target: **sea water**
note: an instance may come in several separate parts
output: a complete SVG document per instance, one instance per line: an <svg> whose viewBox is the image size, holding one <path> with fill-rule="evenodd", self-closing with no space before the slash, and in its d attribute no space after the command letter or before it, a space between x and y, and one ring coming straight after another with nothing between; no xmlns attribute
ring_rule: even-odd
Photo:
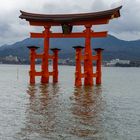
<svg viewBox="0 0 140 140"><path fill-rule="evenodd" d="M28 84L29 78L28 71L30 66L26 65L0 65L0 140L140 140L140 68L129 68L103 67L103 82L101 86L85 87L76 88L74 85L74 75L75 67L71 66L59 66L59 81L57 84L53 84L51 78L49 84L43 85L40 84L40 77L36 78L36 85L32 86ZM38 71L40 69L38 65L37 67Z"/></svg>

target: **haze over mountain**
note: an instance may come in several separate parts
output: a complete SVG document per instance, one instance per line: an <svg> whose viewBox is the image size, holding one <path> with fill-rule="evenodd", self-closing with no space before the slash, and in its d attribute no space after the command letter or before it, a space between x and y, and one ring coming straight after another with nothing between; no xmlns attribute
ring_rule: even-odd
<svg viewBox="0 0 140 140"><path fill-rule="evenodd" d="M106 38L92 39L92 48L97 48L99 47L105 49L103 54L104 60L109 60L115 58L123 59L136 60L140 60L140 40L132 41L126 41L118 39L115 37L110 35ZM38 49L38 52L42 52L43 48L43 39L35 39L27 38L27 39L17 42L11 45L4 45L0 47L0 55L1 57L9 55L18 56L18 57L28 59L29 57L29 51L26 46L33 45L40 46L40 49ZM59 56L61 57L59 58L74 58L75 52L74 54L74 49L71 47L76 45L80 45L84 46L84 39L81 38L77 39L72 38L70 39L62 39L55 38L57 39L51 39L50 42L50 48L57 47L61 49L62 49Z"/></svg>

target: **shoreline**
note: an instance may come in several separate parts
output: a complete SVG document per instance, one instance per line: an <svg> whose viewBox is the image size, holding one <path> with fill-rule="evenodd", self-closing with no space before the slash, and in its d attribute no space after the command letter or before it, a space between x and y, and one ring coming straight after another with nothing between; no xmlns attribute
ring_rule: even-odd
<svg viewBox="0 0 140 140"><path fill-rule="evenodd" d="M117 67L122 68L140 68L140 66L106 66L102 65L102 67L112 67L110 68L114 67L119 68ZM30 66L30 64L8 64L4 63L6 64L3 63L1 64L0 65L25 65ZM61 64L57 64L60 66L74 66L76 65L71 65L67 64L69 65ZM38 65L42 65L40 64L35 64ZM48 65L51 66L53 65ZM96 66L95 65L95 67L96 67Z"/></svg>

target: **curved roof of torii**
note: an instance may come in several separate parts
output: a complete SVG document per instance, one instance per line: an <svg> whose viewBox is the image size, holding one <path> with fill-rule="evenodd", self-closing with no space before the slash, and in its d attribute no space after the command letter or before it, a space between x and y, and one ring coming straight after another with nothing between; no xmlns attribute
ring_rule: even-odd
<svg viewBox="0 0 140 140"><path fill-rule="evenodd" d="M20 14L19 18L24 19L25 19L30 22L40 22L60 24L67 23L71 23L91 21L99 20L103 19L107 19L107 20L120 17L120 9L123 7L122 6L112 9L104 11L88 13L72 14L42 14L30 13L22 11L19 12L21 12L21 16Z"/></svg>

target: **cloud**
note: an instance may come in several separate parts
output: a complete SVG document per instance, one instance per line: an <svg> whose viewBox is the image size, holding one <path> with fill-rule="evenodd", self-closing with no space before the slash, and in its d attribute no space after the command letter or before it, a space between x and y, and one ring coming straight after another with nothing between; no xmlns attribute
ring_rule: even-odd
<svg viewBox="0 0 140 140"><path fill-rule="evenodd" d="M6 36L10 29L11 28L9 24L1 23L0 24L0 33L1 35L6 37Z"/></svg>
<svg viewBox="0 0 140 140"><path fill-rule="evenodd" d="M17 41L21 40L27 37L29 37L29 32L34 31L43 30L36 27L30 27L26 21L24 20L19 19L20 12L18 11L22 10L30 12L43 13L71 13L90 12L104 10L116 7L122 4L123 4L123 7L121 11L121 18L111 21L110 24L102 28L109 30L110 33L115 35L120 38L129 40L134 39L138 39L140 34L140 13L139 9L140 5L140 1L138 0L132 0L134 1L126 0L125 1L119 0L88 0L62 0L29 0L21 0L23 1L16 0L8 1L10 0L5 0L1 3L0 8L1 12L0 13L0 45L8 43L13 43Z"/></svg>
<svg viewBox="0 0 140 140"><path fill-rule="evenodd" d="M123 1L123 7L121 11L121 17L119 19L112 21L108 27L109 29L110 27L110 32L112 32L115 36L116 34L119 38L123 39L130 40L140 39L140 36L138 36L140 33L140 11L139 9L140 5L140 1L136 0L130 1L131 0L127 0Z"/></svg>

